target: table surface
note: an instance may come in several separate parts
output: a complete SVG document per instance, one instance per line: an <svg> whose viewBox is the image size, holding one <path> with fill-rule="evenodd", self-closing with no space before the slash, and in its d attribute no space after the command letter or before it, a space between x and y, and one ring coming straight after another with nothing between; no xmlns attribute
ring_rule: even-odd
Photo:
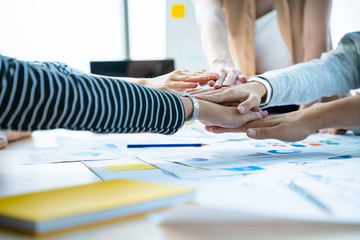
<svg viewBox="0 0 360 240"><path fill-rule="evenodd" d="M90 228L67 232L60 234L46 237L45 239L111 239L121 237L121 239L231 239L324 239L328 240L335 239L360 239L360 225L354 225L328 224L320 223L288 222L216 223L207 224L203 223L191 224L156 224L145 218L137 218L132 220L115 222ZM0 197L24 193L71 186L84 184L102 181L81 162L58 163L29 165L20 165L19 160L21 157L21 150L37 147L52 147L56 146L56 136L70 136L83 133L77 133L65 131L45 131L34 133L32 138L21 140L11 144L4 150L0 150ZM27 236L19 233L4 229L0 229L0 239L34 239L35 237Z"/></svg>

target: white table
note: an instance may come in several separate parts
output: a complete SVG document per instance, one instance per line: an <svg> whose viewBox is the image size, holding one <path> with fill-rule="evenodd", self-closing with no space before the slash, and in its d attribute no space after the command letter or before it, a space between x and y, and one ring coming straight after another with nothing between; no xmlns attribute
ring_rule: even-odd
<svg viewBox="0 0 360 240"><path fill-rule="evenodd" d="M75 239L160 239L273 239L324 239L329 240L334 239L360 239L360 227L357 225L352 225L301 223L300 222L284 223L228 223L206 224L176 224L158 225L151 222L144 218L140 218L131 220L96 226L96 227L63 233L59 235L50 236L45 239L64 239L68 240ZM28 165L19 165L19 151L35 146L40 147L50 147L55 145L55 136L64 134L70 136L74 135L74 132L54 131L45 131L43 132L36 132L32 138L19 141L11 144L4 150L0 150L0 196L5 196L49 189L85 184L99 181L101 180L80 162ZM33 239L32 237L4 229L0 229L0 239Z"/></svg>

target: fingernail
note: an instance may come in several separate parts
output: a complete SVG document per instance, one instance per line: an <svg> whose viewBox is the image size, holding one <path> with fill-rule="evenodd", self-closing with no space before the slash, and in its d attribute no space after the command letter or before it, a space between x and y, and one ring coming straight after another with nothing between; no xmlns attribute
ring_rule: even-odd
<svg viewBox="0 0 360 240"><path fill-rule="evenodd" d="M264 110L266 111L262 111L262 116L264 117L268 115L268 111Z"/></svg>
<svg viewBox="0 0 360 240"><path fill-rule="evenodd" d="M248 129L248 136L253 137L257 136L256 135L256 131L253 129Z"/></svg>
<svg viewBox="0 0 360 240"><path fill-rule="evenodd" d="M240 113L245 113L246 110L244 106L240 106L239 109Z"/></svg>

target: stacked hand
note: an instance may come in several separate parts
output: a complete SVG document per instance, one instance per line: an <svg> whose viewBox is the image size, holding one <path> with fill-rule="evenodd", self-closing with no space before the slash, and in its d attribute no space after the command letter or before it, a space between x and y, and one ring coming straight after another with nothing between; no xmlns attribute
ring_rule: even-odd
<svg viewBox="0 0 360 240"><path fill-rule="evenodd" d="M271 116L267 116L267 111L261 111L258 107L262 99L266 94L266 88L260 83L256 82L252 82L230 88L212 89L190 90L186 91L194 95L197 99L225 105L236 105L237 107L238 115L232 117L243 119L242 124L235 128L229 127L229 124L217 124L213 122L201 121L206 125L205 130L215 133L236 132L246 132L249 137L259 139L273 138L285 141L296 141L304 139L315 130L314 118L310 117L314 107L311 107L300 112L299 111L286 114ZM232 116L222 114L223 121L229 121L226 119Z"/></svg>
<svg viewBox="0 0 360 240"><path fill-rule="evenodd" d="M266 94L266 88L260 83L256 82L253 82L235 86L234 87L217 89L202 89L188 90L186 91L193 95L198 99L208 101L225 105L237 105L238 112L244 114L250 110L258 107L261 102L261 98Z"/></svg>
<svg viewBox="0 0 360 240"><path fill-rule="evenodd" d="M257 120L252 122L249 122L238 128L227 128L216 126L206 126L206 130L210 132L216 133L237 132L246 132L247 136L251 138L258 139L266 139L271 138L290 142L295 141L299 141L304 139L317 129L314 128L315 125L311 118L307 119L307 115L300 111L296 111L290 113L268 116L266 118Z"/></svg>
<svg viewBox="0 0 360 240"><path fill-rule="evenodd" d="M224 87L228 87L238 85L240 85L246 82L247 80L246 76L242 73L240 69L236 68L232 63L228 63L223 60L218 60L214 62L213 63L211 67L211 72L217 73L219 78L215 81L209 81L208 84L210 87L214 87L216 89L222 88L224 85Z"/></svg>
<svg viewBox="0 0 360 240"><path fill-rule="evenodd" d="M205 84L210 81L218 79L218 75L215 73L206 72L205 70L196 72L194 72L187 70L176 70L172 72L161 76L146 80L144 84L146 86L154 88L165 87L174 90L182 91L186 89L189 89L198 87L198 84Z"/></svg>

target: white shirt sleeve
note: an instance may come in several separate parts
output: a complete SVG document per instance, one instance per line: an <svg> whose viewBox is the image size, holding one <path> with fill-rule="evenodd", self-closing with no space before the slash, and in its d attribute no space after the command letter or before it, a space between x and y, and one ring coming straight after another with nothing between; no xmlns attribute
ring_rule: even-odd
<svg viewBox="0 0 360 240"><path fill-rule="evenodd" d="M252 77L246 82L258 82L264 85L266 89L267 92L265 100L262 99L262 101L260 105L258 106L262 107L266 106L270 101L272 96L272 88L269 82L266 80L262 78L255 76L256 77Z"/></svg>

